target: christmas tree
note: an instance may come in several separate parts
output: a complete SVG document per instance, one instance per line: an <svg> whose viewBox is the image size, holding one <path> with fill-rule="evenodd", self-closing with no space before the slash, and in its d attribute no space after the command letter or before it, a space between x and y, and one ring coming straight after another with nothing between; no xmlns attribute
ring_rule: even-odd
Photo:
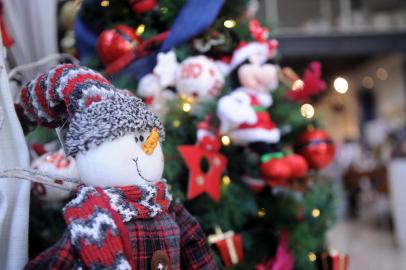
<svg viewBox="0 0 406 270"><path fill-rule="evenodd" d="M326 88L321 78L320 63L311 63L301 77L288 67L282 68L278 65L277 41L272 39L270 30L253 18L259 2L251 0L201 1L142 0L116 1L85 0L81 4L75 23L76 48L82 64L100 71L117 86L141 97L165 122L166 138L164 143L165 163L165 175L175 199L181 201L197 219L207 235L219 266L234 269L317 269L317 257L327 249L326 232L335 222L335 195L330 182L319 175L318 170L328 165L334 153L334 148L327 134L318 128L318 122L313 119L314 109L307 101ZM266 101L250 99L249 104L232 106L239 102L236 89L242 93L247 86L261 84L267 87L261 95ZM253 120L243 124L239 119L248 117L251 112ZM37 131L32 137L44 137L43 130ZM243 136L237 136L236 130L249 131ZM261 137L259 129L267 131L265 140ZM268 139L272 134L278 134L272 139Z"/></svg>

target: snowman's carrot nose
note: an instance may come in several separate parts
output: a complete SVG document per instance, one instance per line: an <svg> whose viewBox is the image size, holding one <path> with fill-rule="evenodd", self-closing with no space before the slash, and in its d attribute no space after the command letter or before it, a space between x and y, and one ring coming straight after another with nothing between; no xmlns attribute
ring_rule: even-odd
<svg viewBox="0 0 406 270"><path fill-rule="evenodd" d="M159 138L159 134L156 128L153 128L147 139L143 145L142 143L142 148L145 153L149 155L151 155L158 144Z"/></svg>

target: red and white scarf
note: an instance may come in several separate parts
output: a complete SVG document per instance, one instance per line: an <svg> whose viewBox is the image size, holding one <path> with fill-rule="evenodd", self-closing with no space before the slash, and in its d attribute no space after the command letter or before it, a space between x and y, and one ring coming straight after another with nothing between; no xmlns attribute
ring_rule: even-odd
<svg viewBox="0 0 406 270"><path fill-rule="evenodd" d="M134 264L133 257L131 253L131 245L128 231L124 223L136 219L146 219L153 218L168 209L171 199L165 180L152 185L142 186L110 187L100 188L85 186L79 187L77 197L69 202L63 210L66 223L70 232L71 243L79 253L84 264L91 269L98 269L102 268L127 270L134 269Z"/></svg>

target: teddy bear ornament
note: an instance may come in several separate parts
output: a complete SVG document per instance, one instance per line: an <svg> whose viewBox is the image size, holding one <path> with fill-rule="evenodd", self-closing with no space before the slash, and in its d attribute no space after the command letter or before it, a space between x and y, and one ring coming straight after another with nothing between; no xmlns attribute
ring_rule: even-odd
<svg viewBox="0 0 406 270"><path fill-rule="evenodd" d="M165 136L163 125L139 98L125 94L118 90L99 74L89 69L69 64L54 67L27 84L21 91L20 105L24 113L24 121L49 127L62 127L67 120L67 130L64 136L64 143L66 154L75 158L80 176L80 184L75 188L76 196L62 210L67 227L59 241L50 248L28 263L26 269L169 269L217 269L201 227L182 205L172 202L166 182L162 177L164 162L161 144ZM38 181L44 181L44 176L39 174ZM69 186L74 181L67 179Z"/></svg>

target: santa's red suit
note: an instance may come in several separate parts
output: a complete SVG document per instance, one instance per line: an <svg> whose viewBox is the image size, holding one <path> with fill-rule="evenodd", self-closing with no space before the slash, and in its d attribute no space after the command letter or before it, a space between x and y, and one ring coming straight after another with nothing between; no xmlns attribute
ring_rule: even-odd
<svg viewBox="0 0 406 270"><path fill-rule="evenodd" d="M234 143L243 145L254 142L278 143L280 139L280 132L267 111L267 109L272 103L272 96L267 92L260 92L248 88L240 87L235 90L230 94L221 98L219 102L218 114L221 121L221 126L220 128L222 133L227 133Z"/></svg>

